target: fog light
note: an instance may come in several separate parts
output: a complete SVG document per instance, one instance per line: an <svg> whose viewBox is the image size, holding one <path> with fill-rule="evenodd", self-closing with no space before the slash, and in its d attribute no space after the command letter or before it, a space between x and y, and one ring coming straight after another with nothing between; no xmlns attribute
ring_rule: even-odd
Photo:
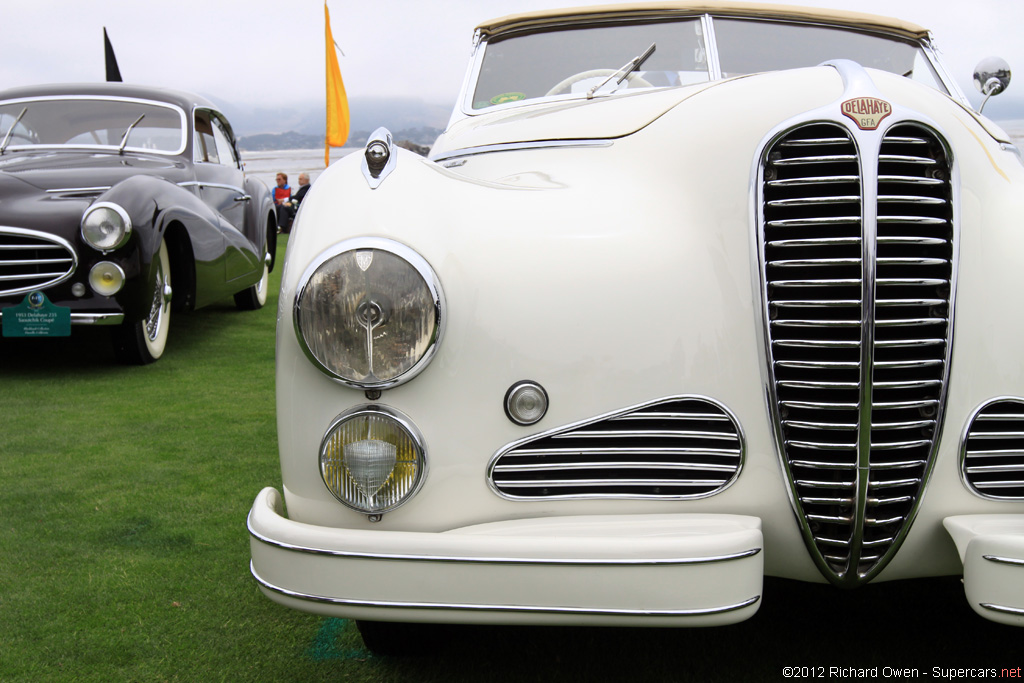
<svg viewBox="0 0 1024 683"><path fill-rule="evenodd" d="M510 420L521 425L531 425L541 420L546 413L548 406L548 395L541 385L531 381L522 381L513 385L505 395L505 411Z"/></svg>
<svg viewBox="0 0 1024 683"><path fill-rule="evenodd" d="M397 445L376 439L370 439L343 444L343 463L359 491L364 497L372 499L383 486L394 470L397 463Z"/></svg>
<svg viewBox="0 0 1024 683"><path fill-rule="evenodd" d="M110 262L100 262L93 266L89 274L89 283L93 290L98 294L104 296L111 296L119 292L124 284L125 276L124 272L117 264Z"/></svg>
<svg viewBox="0 0 1024 683"><path fill-rule="evenodd" d="M330 491L340 502L353 509L368 514L377 514L394 509L404 503L418 490L425 472L425 452L421 435L407 416L386 406L367 405L355 408L339 416L331 425L321 444L319 461L322 479Z"/></svg>

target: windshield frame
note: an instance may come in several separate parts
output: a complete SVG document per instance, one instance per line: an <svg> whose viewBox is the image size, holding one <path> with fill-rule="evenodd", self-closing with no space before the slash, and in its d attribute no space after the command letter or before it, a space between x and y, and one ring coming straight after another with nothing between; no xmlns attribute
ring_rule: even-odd
<svg viewBox="0 0 1024 683"><path fill-rule="evenodd" d="M70 94L66 95L45 95L8 99L0 101L0 106L15 105L25 105L30 111L33 102L80 101L113 102L148 105L168 109L179 116L181 136L177 148L173 150L147 148L131 146L125 146L123 152L129 152L167 156L180 156L187 150L190 128L187 114L180 106L169 102L144 98L104 95ZM9 144L4 149L4 153L23 151L89 150L119 153L119 144L54 144Z"/></svg>
<svg viewBox="0 0 1024 683"><path fill-rule="evenodd" d="M818 21L705 12L696 14L675 15L671 18L681 21L699 19L702 27L709 77L705 84L723 81L714 24L715 18L775 24L786 24L857 33L915 45L921 51L941 88L937 92L942 92L970 110L969 102L939 59L930 38L911 38L903 34ZM478 31L474 38L474 50L451 122L464 118L546 103L586 99L584 94L572 93L538 97L498 104L478 109L473 109L473 98L485 57L489 40L493 38L507 39L543 31L597 27L615 25L652 23L665 21L665 17L657 14L640 18L604 18L592 20L557 20L545 25L507 31L495 36L485 37ZM599 93L594 99L620 95L683 87L688 85L677 85L639 90L625 88L609 93Z"/></svg>

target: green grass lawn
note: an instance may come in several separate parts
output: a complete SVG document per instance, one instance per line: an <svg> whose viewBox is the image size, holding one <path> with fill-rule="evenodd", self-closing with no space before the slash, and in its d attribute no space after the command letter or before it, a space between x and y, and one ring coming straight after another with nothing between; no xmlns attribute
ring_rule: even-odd
<svg viewBox="0 0 1024 683"><path fill-rule="evenodd" d="M261 312L238 312L231 301L173 319L168 352L157 364L140 368L115 365L103 329L80 330L72 339L0 341L0 681L192 681L699 680L781 680L783 666L903 666L930 672L932 666L1020 667L1020 631L984 622L967 608L957 579L874 586L855 593L769 581L760 614L745 624L710 630L660 630L438 627L429 629L431 656L390 660L369 655L352 623L289 611L262 597L248 571L249 545L244 521L255 494L265 485L279 486L273 383L278 270L272 276L271 299Z"/></svg>

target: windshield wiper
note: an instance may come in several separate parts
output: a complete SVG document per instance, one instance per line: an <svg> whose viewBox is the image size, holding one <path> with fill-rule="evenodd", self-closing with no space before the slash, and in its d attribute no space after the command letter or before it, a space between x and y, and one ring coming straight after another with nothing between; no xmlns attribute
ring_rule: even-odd
<svg viewBox="0 0 1024 683"><path fill-rule="evenodd" d="M650 56L656 50L656 43L652 43L642 54L636 57L612 74L605 80L591 89L587 94L587 99L592 99L597 91L621 73L616 83L616 87L632 73L638 69Z"/></svg>
<svg viewBox="0 0 1024 683"><path fill-rule="evenodd" d="M119 154L123 154L124 149L126 145L130 134L133 129L145 116L144 112L130 125L124 134L119 146L118 150Z"/></svg>
<svg viewBox="0 0 1024 683"><path fill-rule="evenodd" d="M24 107L9 128L0 146L0 154L3 154L12 136L14 129L21 120L27 111L27 107Z"/></svg>

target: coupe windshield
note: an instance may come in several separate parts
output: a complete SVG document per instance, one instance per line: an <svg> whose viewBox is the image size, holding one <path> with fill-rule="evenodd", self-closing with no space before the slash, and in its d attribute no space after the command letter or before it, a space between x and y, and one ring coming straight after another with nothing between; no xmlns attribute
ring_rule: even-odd
<svg viewBox="0 0 1024 683"><path fill-rule="evenodd" d="M920 45L912 40L833 27L786 22L725 18L713 18L714 43L706 39L700 18L681 20L556 28L493 38L485 46L470 104L474 110L534 98L561 95L584 96L653 43L658 49L616 88L601 86L599 94L642 88L677 86L760 72L814 66L833 59L848 59L869 67L905 76L946 92ZM717 45L717 62L709 58L707 44Z"/></svg>
<svg viewBox="0 0 1024 683"><path fill-rule="evenodd" d="M71 98L23 100L0 103L0 137L7 136L5 150L37 146L99 147L117 149L124 144L124 148L169 153L179 153L185 148L184 115L179 109L158 103L126 100Z"/></svg>

